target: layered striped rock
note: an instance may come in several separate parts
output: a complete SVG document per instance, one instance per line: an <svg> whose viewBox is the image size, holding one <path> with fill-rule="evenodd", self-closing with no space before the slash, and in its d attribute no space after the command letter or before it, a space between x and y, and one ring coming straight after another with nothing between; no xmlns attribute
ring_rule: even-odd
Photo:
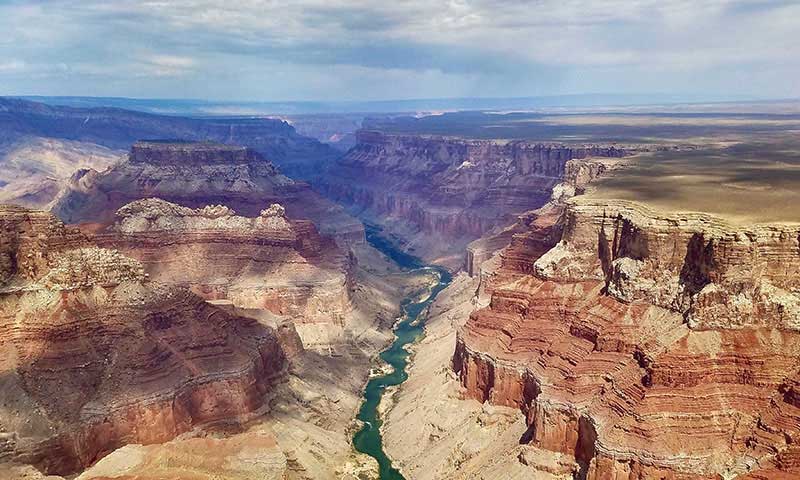
<svg viewBox="0 0 800 480"><path fill-rule="evenodd" d="M161 285L148 280L142 264L113 250L96 247L77 230L67 227L50 214L6 206L0 207L0 282L0 462L30 463L47 473L68 474L82 469L116 448L128 443L147 444L164 442L191 430L218 422L245 422L265 409L270 391L285 369L285 357L275 332L256 321L219 310L185 289Z"/></svg>
<svg viewBox="0 0 800 480"><path fill-rule="evenodd" d="M238 307L248 309L265 309L279 315L290 317L298 324L325 324L341 329L350 307L350 290L353 285L354 258L337 246L331 238L321 236L311 221L288 219L282 205L273 204L254 217L237 216L229 207L219 205L193 209L157 199L144 199L127 204L118 210L113 224L103 233L95 236L99 244L116 248L141 261L152 279L163 283L185 286L208 300L227 300ZM298 325L301 335L305 327Z"/></svg>
<svg viewBox="0 0 800 480"><path fill-rule="evenodd" d="M135 200L157 197L188 207L200 207L212 204L223 204L245 215L255 216L274 202L286 205L292 217L312 219L323 232L332 235L343 244L364 242L363 225L347 214L342 209L311 190L308 184L295 181L281 174L270 161L254 151L243 147L204 142L142 141L133 145L126 160L102 172L82 170L74 174L69 186L54 202L52 211L67 223L110 223L117 209Z"/></svg>
<svg viewBox="0 0 800 480"><path fill-rule="evenodd" d="M374 131L362 130L357 133L357 144L314 183L327 195L362 212L364 216L398 236L406 248L437 262L458 267L466 244L482 236L494 228L501 227L513 222L515 215L540 207L551 198L554 187L570 177L583 178L602 168L600 163L586 162L587 166L580 161L594 157L621 157L629 153L626 149L603 145L571 146L520 141L479 140L413 135L395 135Z"/></svg>
<svg viewBox="0 0 800 480"><path fill-rule="evenodd" d="M535 214L528 232L517 234L502 255L502 264L493 277L491 305L473 314L459 335L453 363L468 397L522 409L529 428L520 442L573 457L579 477L590 479L788 478L798 474L800 411L797 391L800 354L800 274L800 227L791 225L733 226L713 217L697 214L666 215L629 203L596 203L576 197L550 226Z"/></svg>
<svg viewBox="0 0 800 480"><path fill-rule="evenodd" d="M582 194L589 183L604 173L607 169L607 165L601 161L578 158L565 162L565 170L560 183L554 185L549 201L537 210L528 211L518 216L515 222L496 233L482 237L470 243L466 248L465 269L471 276L478 275L481 268L491 270L493 266L486 263L495 253L509 245L513 239L520 240L529 236L534 231L543 231L547 235L553 238L554 234L549 228L563 212L566 202L574 196ZM536 258L554 245L555 241L551 238L543 244L536 247ZM534 239L535 243L539 244L539 240ZM524 252L529 257L531 252ZM484 276L491 272L483 272Z"/></svg>

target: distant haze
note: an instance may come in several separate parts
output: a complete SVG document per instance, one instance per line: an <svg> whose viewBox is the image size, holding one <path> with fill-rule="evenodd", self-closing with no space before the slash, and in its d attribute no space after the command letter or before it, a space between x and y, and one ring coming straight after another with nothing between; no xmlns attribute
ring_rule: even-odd
<svg viewBox="0 0 800 480"><path fill-rule="evenodd" d="M383 1L343 0L229 0L111 1L89 0L9 0L0 3L0 95L107 96L152 98L275 101L363 101L428 98L533 97L597 93L689 98L716 100L800 97L800 2L777 0L550 0L528 1L507 0Z"/></svg>

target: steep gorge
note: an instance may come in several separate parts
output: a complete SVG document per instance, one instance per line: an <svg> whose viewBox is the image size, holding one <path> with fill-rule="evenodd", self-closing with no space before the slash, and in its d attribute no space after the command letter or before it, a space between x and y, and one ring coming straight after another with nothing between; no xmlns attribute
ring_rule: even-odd
<svg viewBox="0 0 800 480"><path fill-rule="evenodd" d="M375 399L369 391L385 390L387 379L404 379L405 370L374 376L365 395L374 400L364 420L378 419L391 463L410 478L677 479L794 478L800 474L800 369L800 226L787 224L735 225L713 215L656 211L638 203L580 197L587 184L613 167L618 158L656 146L585 146L388 134L362 130L356 146L322 173L298 167L320 190L391 235L406 249L461 273L423 314L431 318L427 336L414 350L408 383ZM66 226L50 214L0 206L0 357L0 461L34 465L46 472L69 474L88 468L80 478L359 478L374 473L374 463L349 449L359 390L368 379L369 359L387 343L399 300L430 279L401 272L365 248L363 226L341 208L283 174L265 157L248 148L205 142L136 142L126 160L106 170L80 170L54 204L54 212L81 229ZM403 358L407 355L400 340L391 351ZM408 317L398 333L419 326Z"/></svg>
<svg viewBox="0 0 800 480"><path fill-rule="evenodd" d="M312 179L312 183L327 196L347 206L361 217L382 227L409 251L427 260L453 268L461 268L464 248L467 244L495 228L503 227L513 222L515 215L540 207L551 198L553 187L562 182L569 169L569 163L594 158L620 158L633 150L607 145L573 146L516 141L478 140L410 135L396 135L373 131L362 130L357 133L357 144L327 169L323 175Z"/></svg>
<svg viewBox="0 0 800 480"><path fill-rule="evenodd" d="M353 451L349 439L361 389L370 372L370 358L385 344L401 298L428 281L427 276L399 271L365 244L362 225L304 185L279 174L272 164L251 150L216 143L138 142L125 161L105 171L83 171L74 177L72 188L59 197L55 210L79 226L66 226L50 214L8 206L3 239L5 325L2 409L0 413L0 476L7 478L39 478L43 474L81 474L79 478L160 478L238 478L358 478L376 469L367 457ZM330 230L322 234L308 217L294 217L298 213L314 215ZM199 461L197 449L210 449ZM160 195L180 204L151 196Z"/></svg>

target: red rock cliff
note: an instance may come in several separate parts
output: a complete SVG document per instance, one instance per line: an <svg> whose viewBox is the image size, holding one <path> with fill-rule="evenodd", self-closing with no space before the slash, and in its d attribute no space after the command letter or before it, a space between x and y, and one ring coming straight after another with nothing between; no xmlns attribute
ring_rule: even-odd
<svg viewBox="0 0 800 480"><path fill-rule="evenodd" d="M269 310L276 314L290 317L299 323L328 323L341 326L350 305L350 291L353 281L354 259L329 238L321 236L310 221L288 219L281 205L275 204L261 211L257 217L241 217L225 206L208 206L198 209L191 209L157 199L147 199L133 202L120 208L111 227L94 238L100 245L113 247L141 261L152 279L163 283L187 286L204 298L217 300L227 299L240 308Z"/></svg>
<svg viewBox="0 0 800 480"><path fill-rule="evenodd" d="M596 204L578 197L549 225L536 215L527 232L517 234L502 255L502 265L494 275L491 305L473 314L459 335L453 364L469 397L522 409L530 428L519 441L574 457L582 479L703 478L788 478L799 473L800 404L795 396L800 356L800 227L777 225L738 227L704 215L662 215L628 203Z"/></svg>
<svg viewBox="0 0 800 480"><path fill-rule="evenodd" d="M34 464L45 472L67 474L82 469L110 451L127 443L160 443L195 428L214 422L244 422L264 408L273 383L279 380L285 368L285 356L273 330L250 319L238 317L210 305L183 288L167 287L148 281L141 263L111 250L95 247L76 230L68 228L50 214L4 206L0 208L0 365L0 440L0 459Z"/></svg>

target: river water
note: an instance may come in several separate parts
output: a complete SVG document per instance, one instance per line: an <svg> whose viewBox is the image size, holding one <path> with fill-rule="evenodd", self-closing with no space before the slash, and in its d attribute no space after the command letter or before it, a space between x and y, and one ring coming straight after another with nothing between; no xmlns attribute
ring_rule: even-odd
<svg viewBox="0 0 800 480"><path fill-rule="evenodd" d="M385 254L403 268L407 270L428 271L436 276L437 282L422 292L415 292L404 299L401 305L402 315L394 330L395 339L391 345L379 355L381 359L393 367L392 373L371 378L364 391L364 399L357 416L363 423L363 427L353 435L353 443L357 451L370 455L378 461L381 480L404 480L399 471L392 467L391 462L383 450L380 430L381 422L378 417L378 406L387 387L398 385L404 382L408 377L406 370L409 354L404 347L418 340L423 333L424 324L416 321L420 315L433 301L440 291L444 289L451 281L451 276L447 270L437 266L426 266L417 258L399 250L383 238L377 229L367 227L367 239L370 244Z"/></svg>

